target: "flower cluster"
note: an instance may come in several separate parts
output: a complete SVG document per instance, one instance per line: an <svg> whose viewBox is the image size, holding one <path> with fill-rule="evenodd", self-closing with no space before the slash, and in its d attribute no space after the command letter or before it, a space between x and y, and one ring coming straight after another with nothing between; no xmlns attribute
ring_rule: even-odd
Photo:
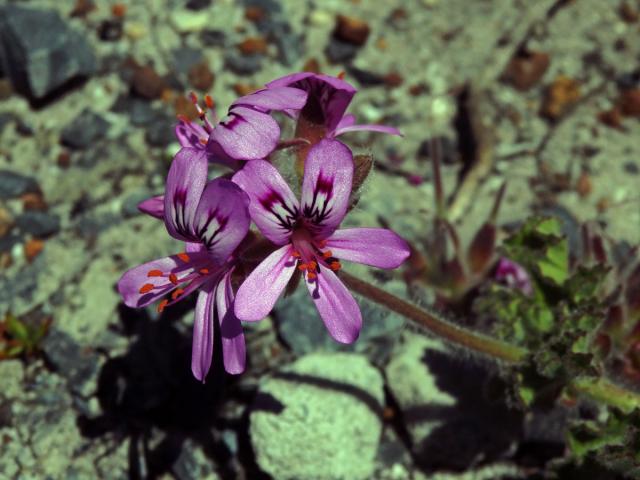
<svg viewBox="0 0 640 480"><path fill-rule="evenodd" d="M157 300L159 312L197 290L192 353L192 373L203 382L212 362L215 331L221 336L224 366L228 373L241 373L245 367L245 346L241 321L257 321L267 316L289 283L301 276L330 335L338 342L351 343L357 339L363 323L358 305L339 277L342 259L381 268L396 268L409 256L409 246L396 233L382 228L360 228L338 229L348 210L354 175L354 161L352 151L335 137L348 132L364 130L400 135L395 128L377 125L356 125L354 116L344 113L356 92L354 87L339 78L309 73L297 73L273 81L257 92L240 98L231 105L227 117L217 122L212 98L205 97L206 110L199 106L196 97L191 96L200 116L200 123L181 118L175 132L182 148L176 155L169 170L164 195L141 202L139 209L163 221L170 236L183 242L185 251L129 269L118 282L118 290L129 307L143 307ZM304 161L300 200L296 197L278 170L269 160L269 156L282 145L298 145L297 156ZM279 124L270 114L276 110L296 121L296 138L283 142ZM226 165L236 171L231 178L208 179L208 166L210 162ZM246 255L260 242L270 244L257 263L253 255ZM251 221L263 237L250 233Z"/></svg>

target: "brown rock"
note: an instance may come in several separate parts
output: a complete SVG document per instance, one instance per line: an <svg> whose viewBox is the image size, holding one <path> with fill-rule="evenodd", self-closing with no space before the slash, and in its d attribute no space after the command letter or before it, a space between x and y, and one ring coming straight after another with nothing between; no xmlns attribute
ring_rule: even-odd
<svg viewBox="0 0 640 480"><path fill-rule="evenodd" d="M590 175L587 172L583 171L578 179L576 183L576 190L580 197L586 197L591 193L592 189L592 184Z"/></svg>
<svg viewBox="0 0 640 480"><path fill-rule="evenodd" d="M336 25L334 32L335 37L343 41L357 46L361 46L365 44L370 33L370 27L365 21L357 18L343 15L338 15Z"/></svg>
<svg viewBox="0 0 640 480"><path fill-rule="evenodd" d="M624 116L631 117L640 117L640 88L635 88L633 89L627 89L622 91L619 98L618 103L621 112Z"/></svg>
<svg viewBox="0 0 640 480"><path fill-rule="evenodd" d="M619 8L619 15L625 22L629 23L633 23L637 22L640 17L640 13L639 13L637 8L635 8L631 5L629 1L623 1Z"/></svg>
<svg viewBox="0 0 640 480"><path fill-rule="evenodd" d="M122 18L126 15L127 7L125 4L121 3L116 3L112 5L111 10L112 15L117 18Z"/></svg>
<svg viewBox="0 0 640 480"><path fill-rule="evenodd" d="M424 83L420 83L412 85L409 88L409 94L413 96L418 96L424 94L428 91L428 86Z"/></svg>
<svg viewBox="0 0 640 480"><path fill-rule="evenodd" d="M266 15L264 9L258 6L250 6L245 9L245 18L250 21L256 23L260 21L265 19Z"/></svg>
<svg viewBox="0 0 640 480"><path fill-rule="evenodd" d="M390 72L384 76L384 81L387 86L394 88L400 86L404 82L404 78L397 72Z"/></svg>
<svg viewBox="0 0 640 480"><path fill-rule="evenodd" d="M77 0L73 8L70 13L70 17L77 17L84 18L90 13L96 9L95 4L90 0Z"/></svg>
<svg viewBox="0 0 640 480"><path fill-rule="evenodd" d="M61 168L65 169L69 167L70 165L71 156L69 152L65 150L63 150L58 154L57 161L57 165Z"/></svg>
<svg viewBox="0 0 640 480"><path fill-rule="evenodd" d="M0 237L4 236L10 231L14 224L13 218L9 211L5 208L0 205Z"/></svg>
<svg viewBox="0 0 640 480"><path fill-rule="evenodd" d="M37 239L33 239L26 242L24 246L24 254L25 258L29 263L33 261L40 253L44 247L44 241Z"/></svg>
<svg viewBox="0 0 640 480"><path fill-rule="evenodd" d="M48 210L48 206L41 192L29 192L31 193L26 193L21 196L21 199L23 203L23 210L33 210L44 211Z"/></svg>
<svg viewBox="0 0 640 480"><path fill-rule="evenodd" d="M504 80L511 84L517 89L521 91L529 90L539 82L546 72L550 63L550 58L548 54L541 52L526 52L517 55L512 58L507 67L503 76Z"/></svg>
<svg viewBox="0 0 640 480"><path fill-rule="evenodd" d="M194 65L189 69L188 78L191 85L195 88L202 91L210 90L214 83L215 78L214 75L209 68L207 63L204 61Z"/></svg>
<svg viewBox="0 0 640 480"><path fill-rule="evenodd" d="M149 99L156 99L161 97L163 91L166 87L165 80L157 74L153 68L149 66L138 66L134 68L134 72L132 80L132 87L134 92L140 96Z"/></svg>
<svg viewBox="0 0 640 480"><path fill-rule="evenodd" d="M617 107L612 108L612 109L598 113L598 117L599 121L605 125L613 128L620 129L622 126L622 122L623 118L619 108Z"/></svg>
<svg viewBox="0 0 640 480"><path fill-rule="evenodd" d="M185 117L190 120L193 121L199 118L197 110L192 101L183 95L177 95L173 101L173 103L176 115Z"/></svg>
<svg viewBox="0 0 640 480"><path fill-rule="evenodd" d="M261 54L265 54L267 51L267 43L264 37L260 37L251 37L247 38L237 45L238 50L244 55Z"/></svg>
<svg viewBox="0 0 640 480"><path fill-rule="evenodd" d="M563 116L580 98L581 95L579 82L571 78L561 75L555 79L551 85L547 88L545 98L542 107L541 113L551 119L556 120Z"/></svg>

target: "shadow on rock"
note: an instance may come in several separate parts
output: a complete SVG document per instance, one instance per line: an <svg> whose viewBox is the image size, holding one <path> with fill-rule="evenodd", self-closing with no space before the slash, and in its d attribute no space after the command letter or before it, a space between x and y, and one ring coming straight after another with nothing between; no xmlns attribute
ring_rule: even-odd
<svg viewBox="0 0 640 480"><path fill-rule="evenodd" d="M405 410L404 417L407 424L435 421L439 423L419 444L414 446L415 461L422 468L428 471L440 469L464 470L477 465L491 462L506 456L510 446L522 436L522 412L509 408L504 401L504 385L492 376L483 364L475 364L455 358L448 354L435 350L426 350L422 360L435 378L438 389L456 398L456 403L450 406L442 405L435 406L423 405Z"/></svg>
<svg viewBox="0 0 640 480"><path fill-rule="evenodd" d="M97 395L103 413L96 417L80 416L78 422L82 434L89 438L108 437L114 444L114 449L124 441L129 441L129 478L138 479L155 478L171 470L179 479L198 478L204 473L200 469L211 469L214 462L218 467L218 473L227 478L235 478L236 473L231 465L234 454L218 433L217 429L233 428L217 417L225 392L233 381L223 370L220 345L216 345L213 364L204 385L194 379L190 371L191 357L191 331L178 321L190 308L189 302L182 302L165 311L160 318L152 320L146 311L129 309L121 305L120 314L122 334L132 338L126 354L107 360L99 374ZM208 460L199 464L192 458L189 445L199 444Z"/></svg>

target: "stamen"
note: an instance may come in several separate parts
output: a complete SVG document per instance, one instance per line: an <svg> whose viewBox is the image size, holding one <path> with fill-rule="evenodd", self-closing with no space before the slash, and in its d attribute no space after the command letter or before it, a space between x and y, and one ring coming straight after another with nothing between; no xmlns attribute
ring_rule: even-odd
<svg viewBox="0 0 640 480"><path fill-rule="evenodd" d="M177 254L178 258L184 262L188 262L190 261L190 257L185 253L181 253Z"/></svg>
<svg viewBox="0 0 640 480"><path fill-rule="evenodd" d="M317 268L317 262L313 260L312 260L308 262L308 269L311 271L315 271Z"/></svg>
<svg viewBox="0 0 640 480"><path fill-rule="evenodd" d="M205 103L208 108L212 110L215 106L215 104L211 96L209 95L205 95Z"/></svg>
<svg viewBox="0 0 640 480"><path fill-rule="evenodd" d="M175 285L179 284L178 283L178 279L176 274L172 273L169 276L169 281Z"/></svg>
<svg viewBox="0 0 640 480"><path fill-rule="evenodd" d="M147 275L149 277L161 277L163 276L163 272L160 270L150 270Z"/></svg>
<svg viewBox="0 0 640 480"><path fill-rule="evenodd" d="M157 311L158 313L162 313L162 312L169 302L169 300L165 299L158 304Z"/></svg>
<svg viewBox="0 0 640 480"><path fill-rule="evenodd" d="M346 74L345 71L342 71L338 73L337 77L338 79L343 80L344 79Z"/></svg>
<svg viewBox="0 0 640 480"><path fill-rule="evenodd" d="M299 252L295 251L293 251L291 255L292 257L297 258L301 258L301 254Z"/></svg>
<svg viewBox="0 0 640 480"><path fill-rule="evenodd" d="M327 240L325 239L323 240L319 240L321 241L317 242L319 247L322 248L324 248L327 244Z"/></svg>
<svg viewBox="0 0 640 480"><path fill-rule="evenodd" d="M329 258L333 256L332 252L329 250L325 250L322 255L325 259Z"/></svg>
<svg viewBox="0 0 640 480"><path fill-rule="evenodd" d="M205 268L201 268L199 271L200 274L205 275L209 274L210 273L209 269Z"/></svg>
<svg viewBox="0 0 640 480"><path fill-rule="evenodd" d="M198 103L198 99L196 94L193 91L189 93L189 97L191 102L195 105L199 104Z"/></svg>
<svg viewBox="0 0 640 480"><path fill-rule="evenodd" d="M180 289L176 289L173 293L172 291L171 297L173 301L174 300L178 297L184 293L184 290L179 288Z"/></svg>
<svg viewBox="0 0 640 480"><path fill-rule="evenodd" d="M208 140L204 138L200 138L199 141L202 145L207 145L208 141Z"/></svg>
<svg viewBox="0 0 640 480"><path fill-rule="evenodd" d="M313 272L309 271L308 273L307 271L307 280L310 281L315 280L317 278L317 274Z"/></svg>
<svg viewBox="0 0 640 480"><path fill-rule="evenodd" d="M336 271L340 270L341 266L340 262L338 261L334 261L330 263L329 266L332 271Z"/></svg>
<svg viewBox="0 0 640 480"><path fill-rule="evenodd" d="M304 271L308 269L309 267L309 265L305 263L302 263L298 265L298 268L300 271Z"/></svg>
<svg viewBox="0 0 640 480"><path fill-rule="evenodd" d="M186 116L182 114L178 114L177 117L180 121L186 124L190 123L190 121Z"/></svg>
<svg viewBox="0 0 640 480"><path fill-rule="evenodd" d="M153 284L148 283L143 285L142 286L139 291L140 294L145 294L151 291L155 288Z"/></svg>

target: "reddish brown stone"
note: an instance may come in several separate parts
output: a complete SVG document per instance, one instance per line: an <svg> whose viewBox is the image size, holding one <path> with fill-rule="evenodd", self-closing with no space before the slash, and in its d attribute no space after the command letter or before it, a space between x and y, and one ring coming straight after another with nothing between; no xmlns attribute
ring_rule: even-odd
<svg viewBox="0 0 640 480"><path fill-rule="evenodd" d="M318 74L321 73L320 65L317 59L315 58L309 58L305 63L302 69L302 70L306 72L310 72Z"/></svg>
<svg viewBox="0 0 640 480"><path fill-rule="evenodd" d="M576 190L580 197L586 197L591 193L592 189L592 184L590 175L587 172L583 171L578 179L576 183Z"/></svg>
<svg viewBox="0 0 640 480"><path fill-rule="evenodd" d="M427 92L428 90L428 86L424 83L419 83L417 84L411 85L409 88L409 94L413 96L418 96L423 94Z"/></svg>
<svg viewBox="0 0 640 480"><path fill-rule="evenodd" d="M503 78L517 89L521 91L527 91L538 83L544 75L548 68L550 63L550 58L548 54L541 52L527 52L513 57L506 68Z"/></svg>
<svg viewBox="0 0 640 480"><path fill-rule="evenodd" d="M238 50L244 55L261 54L265 54L267 51L267 44L266 40L262 37L251 37L247 38L237 45Z"/></svg>
<svg viewBox="0 0 640 480"><path fill-rule="evenodd" d="M622 125L623 118L619 108L615 107L609 110L598 113L598 118L601 123L610 127L619 129Z"/></svg>
<svg viewBox="0 0 640 480"><path fill-rule="evenodd" d="M394 88L400 86L404 82L404 78L397 72L390 72L384 76L384 81L387 86Z"/></svg>
<svg viewBox="0 0 640 480"><path fill-rule="evenodd" d="M9 211L0 205L0 237L4 236L10 231L14 224L13 218Z"/></svg>
<svg viewBox="0 0 640 480"><path fill-rule="evenodd" d="M640 13L639 13L637 8L635 8L631 5L629 1L623 1L619 8L619 14L622 19L627 23L633 23L637 22L640 17Z"/></svg>
<svg viewBox="0 0 640 480"><path fill-rule="evenodd" d="M26 242L24 246L24 254L25 258L29 263L33 261L40 253L44 247L44 241L37 239L33 239Z"/></svg>
<svg viewBox="0 0 640 480"><path fill-rule="evenodd" d="M633 89L627 89L622 91L619 98L618 103L621 112L624 116L631 117L636 117L640 116L640 88L635 88Z"/></svg>
<svg viewBox="0 0 640 480"><path fill-rule="evenodd" d="M77 0L73 8L70 13L70 17L78 17L83 18L96 9L95 4L90 0Z"/></svg>
<svg viewBox="0 0 640 480"><path fill-rule="evenodd" d="M245 9L245 18L250 21L255 23L264 20L266 16L264 9L258 6L250 6Z"/></svg>
<svg viewBox="0 0 640 480"><path fill-rule="evenodd" d="M58 154L57 161L57 165L61 168L65 169L69 167L71 158L69 151L63 150Z"/></svg>
<svg viewBox="0 0 640 480"><path fill-rule="evenodd" d="M112 15L117 18L122 18L126 15L127 7L125 4L121 3L117 3L112 5L111 10Z"/></svg>
<svg viewBox="0 0 640 480"><path fill-rule="evenodd" d="M165 80L157 74L153 68L149 66L139 66L134 69L132 81L132 87L134 92L142 97L149 99L156 99L161 97L163 91L166 87Z"/></svg>
<svg viewBox="0 0 640 480"><path fill-rule="evenodd" d="M48 210L48 206L41 192L31 192L30 193L26 193L21 196L22 201L24 210L35 210L44 211Z"/></svg>
<svg viewBox="0 0 640 480"><path fill-rule="evenodd" d="M354 45L361 46L365 44L370 33L370 27L365 21L357 18L343 15L338 15L336 21L336 26L334 32L335 37L343 41Z"/></svg>
<svg viewBox="0 0 640 480"><path fill-rule="evenodd" d="M197 110L191 100L181 94L180 95L176 95L173 101L175 112L177 116L183 116L192 121L198 119L199 117Z"/></svg>
<svg viewBox="0 0 640 480"><path fill-rule="evenodd" d="M210 90L213 86L215 78L214 75L209 68L207 63L204 61L194 65L189 69L188 78L191 85L195 88L202 91Z"/></svg>
<svg viewBox="0 0 640 480"><path fill-rule="evenodd" d="M561 117L579 100L581 95L579 82L571 78L564 76L558 76L547 89L541 112L544 115L553 120L557 120Z"/></svg>

